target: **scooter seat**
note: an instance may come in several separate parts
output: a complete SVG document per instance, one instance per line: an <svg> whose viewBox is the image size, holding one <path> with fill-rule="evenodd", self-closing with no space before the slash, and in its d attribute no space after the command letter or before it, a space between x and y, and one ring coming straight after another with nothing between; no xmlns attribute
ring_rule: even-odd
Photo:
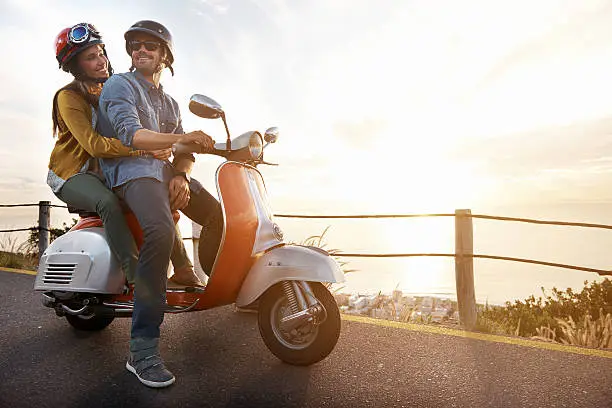
<svg viewBox="0 0 612 408"><path fill-rule="evenodd" d="M99 227L103 227L103 222L97 213L86 212L79 213L81 218L71 229L71 231L80 230L87 228ZM136 242L138 248L140 248L143 242L143 234L135 215L130 211L125 211L124 214L129 228ZM180 220L180 215L177 210L172 211L172 215L175 225ZM86 216L82 215L82 213L88 214L93 214Z"/></svg>
<svg viewBox="0 0 612 408"><path fill-rule="evenodd" d="M67 206L68 210L68 212L73 214L77 214L82 218L94 217L98 217L99 215L94 211L90 211L79 208L68 204ZM130 208L128 206L124 201L120 199L119 203L122 209L123 213L127 213L131 212Z"/></svg>

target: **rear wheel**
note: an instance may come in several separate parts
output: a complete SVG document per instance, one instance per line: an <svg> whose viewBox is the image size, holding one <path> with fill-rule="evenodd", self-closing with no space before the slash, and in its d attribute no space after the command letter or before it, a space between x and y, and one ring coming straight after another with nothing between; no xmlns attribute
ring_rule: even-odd
<svg viewBox="0 0 612 408"><path fill-rule="evenodd" d="M112 323L114 316L99 316L94 314L90 315L72 315L66 314L66 318L70 325L74 328L78 330L85 331L98 331L102 330Z"/></svg>
<svg viewBox="0 0 612 408"><path fill-rule="evenodd" d="M273 286L265 292L260 301L258 317L259 329L265 344L275 356L287 363L295 365L310 365L323 359L333 350L339 337L341 324L339 311L335 300L331 294L320 282L309 283L316 298L324 308L327 316L321 324L306 323L288 332L281 327L281 319L291 314L289 303L283 291L280 283Z"/></svg>

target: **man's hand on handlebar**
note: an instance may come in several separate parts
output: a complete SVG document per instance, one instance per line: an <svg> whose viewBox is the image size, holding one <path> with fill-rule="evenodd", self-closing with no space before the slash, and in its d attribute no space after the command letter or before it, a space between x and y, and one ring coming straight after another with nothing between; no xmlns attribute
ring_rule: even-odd
<svg viewBox="0 0 612 408"><path fill-rule="evenodd" d="M200 151L197 153L207 153L212 151L214 147L214 140L208 135L202 131L192 131L194 132L185 133L178 141L178 143L185 144L195 144L200 146Z"/></svg>

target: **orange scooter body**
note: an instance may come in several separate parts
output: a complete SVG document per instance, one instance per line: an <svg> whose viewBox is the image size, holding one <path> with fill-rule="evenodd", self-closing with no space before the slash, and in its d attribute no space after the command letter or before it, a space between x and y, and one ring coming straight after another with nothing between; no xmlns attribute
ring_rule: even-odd
<svg viewBox="0 0 612 408"><path fill-rule="evenodd" d="M182 291L169 290L166 295L168 306L188 307L196 303L189 311L202 310L235 302L243 282L252 266L254 259L253 249L256 241L259 220L249 178L254 181L259 192L266 191L261 176L255 168L241 163L228 161L222 164L216 172L217 186L223 212L224 224L223 235L211 275L206 286L203 291L186 292ZM126 218L139 248L142 243L142 232L134 214L128 213ZM98 217L83 218L73 229L77 229L102 225ZM133 291L126 295L119 295L112 297L115 301L124 302L133 300Z"/></svg>

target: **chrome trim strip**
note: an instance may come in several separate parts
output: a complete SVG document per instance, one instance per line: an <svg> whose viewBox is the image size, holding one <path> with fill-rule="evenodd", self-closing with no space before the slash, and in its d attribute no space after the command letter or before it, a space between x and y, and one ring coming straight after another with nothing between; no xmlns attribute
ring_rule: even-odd
<svg viewBox="0 0 612 408"><path fill-rule="evenodd" d="M111 307L116 313L129 313L133 312L134 302L102 302L103 306ZM191 305L183 307L179 306L168 306L164 309L164 313L169 313L173 314L187 312L191 310L198 304L200 299L198 297Z"/></svg>
<svg viewBox="0 0 612 408"><path fill-rule="evenodd" d="M166 292L169 293L204 293L205 291L205 287L187 286L189 287L181 288L167 288Z"/></svg>
<svg viewBox="0 0 612 408"><path fill-rule="evenodd" d="M134 304L133 302L102 302L103 306L107 306L113 308L124 308L128 309L133 310Z"/></svg>

